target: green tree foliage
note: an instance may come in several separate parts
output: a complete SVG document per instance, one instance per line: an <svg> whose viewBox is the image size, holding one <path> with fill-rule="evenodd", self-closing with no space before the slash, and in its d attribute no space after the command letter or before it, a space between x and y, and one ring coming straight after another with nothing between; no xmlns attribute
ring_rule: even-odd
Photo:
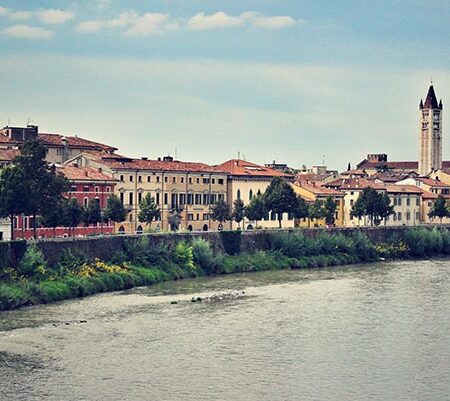
<svg viewBox="0 0 450 401"><path fill-rule="evenodd" d="M53 214L53 209L60 208L63 201L63 194L68 188L68 182L66 178L55 173L55 166L50 165L45 161L46 153L46 148L37 141L27 141L21 149L21 154L13 160L13 165L3 171L0 180L0 198L2 206L1 214L12 219L18 214L32 215L34 223L34 236L36 237L36 220L37 215ZM46 219L50 219L49 215ZM54 220L53 216L50 220Z"/></svg>
<svg viewBox="0 0 450 401"><path fill-rule="evenodd" d="M161 212L150 193L147 193L142 200L139 206L140 208L138 215L138 219L139 221L147 224L151 227L152 222L155 221L161 217Z"/></svg>
<svg viewBox="0 0 450 401"><path fill-rule="evenodd" d="M236 222L239 226L243 219L245 214L245 209L243 201L240 199L236 199L234 202L233 206L232 217Z"/></svg>
<svg viewBox="0 0 450 401"><path fill-rule="evenodd" d="M293 212L293 216L298 219L305 218L309 217L309 208L307 203L303 198L299 197L297 197L297 203L296 207Z"/></svg>
<svg viewBox="0 0 450 401"><path fill-rule="evenodd" d="M375 224L378 225L381 220L386 218L393 213L393 206L391 206L389 196L386 194L377 193L372 187L365 187L354 204L351 210L351 217L356 217L359 219L364 216L367 216L372 226Z"/></svg>
<svg viewBox="0 0 450 401"><path fill-rule="evenodd" d="M324 203L324 217L327 225L334 225L335 221L335 215L337 207L336 203L333 198L330 196L328 197L327 197Z"/></svg>
<svg viewBox="0 0 450 401"><path fill-rule="evenodd" d="M68 199L64 202L63 209L64 219L65 223L73 232L75 227L76 227L82 222L83 216L83 208L79 204L75 198L70 198L72 199Z"/></svg>
<svg viewBox="0 0 450 401"><path fill-rule="evenodd" d="M282 226L281 222L283 213L291 213L293 214L298 206L298 198L291 186L281 177L274 177L264 193L264 200L268 210L278 214L277 215L280 229Z"/></svg>
<svg viewBox="0 0 450 401"><path fill-rule="evenodd" d="M429 211L428 215L430 218L439 217L441 224L444 217L450 217L450 213L446 203L446 199L441 195L440 194L436 200L435 200L431 210Z"/></svg>
<svg viewBox="0 0 450 401"><path fill-rule="evenodd" d="M212 212L211 216L214 221L218 221L221 223L231 220L231 208L224 200L220 199L212 206L211 211Z"/></svg>
<svg viewBox="0 0 450 401"><path fill-rule="evenodd" d="M113 194L108 197L106 207L104 211L104 217L106 221L120 222L125 221L127 213L120 199L115 195Z"/></svg>
<svg viewBox="0 0 450 401"><path fill-rule="evenodd" d="M91 199L88 204L86 208L84 208L83 219L84 223L87 225L95 225L102 221L102 215L100 205L98 200L96 199Z"/></svg>
<svg viewBox="0 0 450 401"><path fill-rule="evenodd" d="M263 196L260 192L255 196L253 196L249 204L245 208L245 216L248 220L255 221L256 226L257 228L258 221L263 219L268 213L264 200Z"/></svg>
<svg viewBox="0 0 450 401"><path fill-rule="evenodd" d="M309 209L309 217L317 222L319 220L325 218L325 212L324 203L321 199L316 199L314 203L310 204Z"/></svg>

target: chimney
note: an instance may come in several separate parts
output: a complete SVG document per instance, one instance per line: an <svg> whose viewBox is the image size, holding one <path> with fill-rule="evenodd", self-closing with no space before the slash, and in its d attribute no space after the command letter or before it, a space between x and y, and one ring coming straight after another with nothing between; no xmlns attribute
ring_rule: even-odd
<svg viewBox="0 0 450 401"><path fill-rule="evenodd" d="M84 176L87 177L88 177L88 172L86 169L84 172Z"/></svg>
<svg viewBox="0 0 450 401"><path fill-rule="evenodd" d="M62 145L63 143L62 161L63 162L67 161L69 157L69 150L68 141L66 137L64 135L61 139Z"/></svg>
<svg viewBox="0 0 450 401"><path fill-rule="evenodd" d="M98 169L99 174L100 173L102 173L102 169L100 166Z"/></svg>

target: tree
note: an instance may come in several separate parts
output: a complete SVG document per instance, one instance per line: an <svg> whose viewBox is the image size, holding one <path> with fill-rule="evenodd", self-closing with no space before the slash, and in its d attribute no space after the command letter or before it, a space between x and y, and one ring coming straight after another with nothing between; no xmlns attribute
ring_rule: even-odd
<svg viewBox="0 0 450 401"><path fill-rule="evenodd" d="M115 195L113 194L108 197L107 202L106 209L105 207L104 214L105 220L116 222L114 223L125 221L127 213L120 199Z"/></svg>
<svg viewBox="0 0 450 401"><path fill-rule="evenodd" d="M72 231L72 236L74 233L74 228L78 226L82 222L83 216L83 210L75 198L66 199L63 205L63 211L65 223Z"/></svg>
<svg viewBox="0 0 450 401"><path fill-rule="evenodd" d="M161 216L161 212L150 193L147 193L142 200L139 206L140 208L138 215L138 221L148 224L151 228L151 223L155 220L159 219Z"/></svg>
<svg viewBox="0 0 450 401"><path fill-rule="evenodd" d="M88 204L86 208L84 208L83 219L86 225L95 225L102 221L102 215L100 205L98 199L90 199Z"/></svg>
<svg viewBox="0 0 450 401"><path fill-rule="evenodd" d="M243 219L245 214L245 210L243 201L239 198L234 201L232 214L232 218L235 220L239 227L241 222Z"/></svg>
<svg viewBox="0 0 450 401"><path fill-rule="evenodd" d="M386 220L390 215L394 214L394 207L395 206L391 205L391 200L386 192L382 194L379 194L380 199L378 209L378 214L380 218L380 219L384 220L384 225L386 225Z"/></svg>
<svg viewBox="0 0 450 401"><path fill-rule="evenodd" d="M42 211L41 215L42 219L41 219L43 227L49 227L53 228L53 237L57 236L56 235L56 227L60 226L64 226L66 222L64 211L63 202L56 202L58 203L47 204L45 208Z"/></svg>
<svg viewBox="0 0 450 401"><path fill-rule="evenodd" d="M442 219L445 217L450 217L450 213L447 207L446 203L446 199L441 195L439 195L437 199L434 202L431 210L429 211L428 216L431 218L438 217L440 220L441 225L442 223Z"/></svg>
<svg viewBox="0 0 450 401"><path fill-rule="evenodd" d="M280 229L283 225L281 224L283 213L294 213L298 205L298 201L297 196L291 186L281 177L274 177L264 193L264 199L267 209L277 214L279 226Z"/></svg>
<svg viewBox="0 0 450 401"><path fill-rule="evenodd" d="M181 209L177 208L175 208L171 210L171 213L168 219L169 225L171 231L177 231L179 228L182 218L181 213Z"/></svg>
<svg viewBox="0 0 450 401"><path fill-rule="evenodd" d="M63 194L68 188L68 182L66 178L56 174L56 169L54 165L50 165L45 161L46 153L46 148L37 141L26 141L23 146L20 155L13 159L13 166L6 169L2 176L2 196L6 203L2 204L3 214L13 219L15 215L19 214L32 215L33 219L33 223L34 237L36 237L36 217L44 212L54 205L59 205L63 198Z"/></svg>
<svg viewBox="0 0 450 401"><path fill-rule="evenodd" d="M332 197L328 196L325 201L324 204L324 217L327 225L334 225L335 221L335 216L337 207L336 203Z"/></svg>
<svg viewBox="0 0 450 401"><path fill-rule="evenodd" d="M364 200L360 195L353 205L350 211L350 217L352 218L357 217L359 222L364 215L365 217L366 211L364 201Z"/></svg>
<svg viewBox="0 0 450 401"><path fill-rule="evenodd" d="M14 220L16 216L29 210L29 189L22 170L14 166L8 166L0 173L0 217L7 217L10 219L11 231L11 239L14 240Z"/></svg>
<svg viewBox="0 0 450 401"><path fill-rule="evenodd" d="M309 217L317 222L319 220L325 218L325 212L324 203L321 199L316 199L315 202L310 205L309 210Z"/></svg>
<svg viewBox="0 0 450 401"><path fill-rule="evenodd" d="M293 217L297 219L300 219L309 217L309 208L307 203L302 197L298 197L297 200L297 205L294 211L293 212Z"/></svg>
<svg viewBox="0 0 450 401"><path fill-rule="evenodd" d="M262 195L263 194L259 193L255 196L253 196L249 204L245 208L245 216L249 220L254 221L257 228L258 221L264 218L267 214L267 209Z"/></svg>
<svg viewBox="0 0 450 401"><path fill-rule="evenodd" d="M223 224L226 220L227 221L231 220L231 209L229 205L222 199L220 199L212 206L211 211L211 217L214 221L218 221Z"/></svg>

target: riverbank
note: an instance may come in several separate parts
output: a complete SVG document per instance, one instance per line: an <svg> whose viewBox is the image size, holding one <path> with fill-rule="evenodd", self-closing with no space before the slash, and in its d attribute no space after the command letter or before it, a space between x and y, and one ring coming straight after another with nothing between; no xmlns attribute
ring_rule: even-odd
<svg viewBox="0 0 450 401"><path fill-rule="evenodd" d="M211 243L203 238L193 238L190 242L183 239L169 243L150 244L148 237L143 236L136 240L123 241L123 248L117 249L104 259L88 259L83 253L70 250L63 252L57 264L49 264L41 250L34 246L29 246L15 268L7 267L0 270L0 310L7 310L35 304L54 302L72 298L83 297L103 292L124 290L134 287L154 284L158 282L203 276L269 270L314 268L375 261L382 259L409 259L450 255L450 231L446 229L411 229L400 238L394 234L384 242L372 243L367 236L359 232L348 235L322 233L315 237L304 236L301 230L296 231L275 233L269 237L263 249L252 252L241 252L241 232L224 232L221 236L224 252L217 252Z"/></svg>

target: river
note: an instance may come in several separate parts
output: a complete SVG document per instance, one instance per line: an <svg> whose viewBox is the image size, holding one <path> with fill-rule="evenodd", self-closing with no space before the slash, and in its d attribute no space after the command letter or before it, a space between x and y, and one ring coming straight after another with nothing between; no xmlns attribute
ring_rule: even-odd
<svg viewBox="0 0 450 401"><path fill-rule="evenodd" d="M166 283L160 285L0 313L0 400L78 400L121 401L144 400L166 401L225 400L259 401L266 400L450 400L450 260L411 261L300 271L281 271L234 275ZM191 302L191 297L204 297L224 292L239 294L233 298L206 302Z"/></svg>

